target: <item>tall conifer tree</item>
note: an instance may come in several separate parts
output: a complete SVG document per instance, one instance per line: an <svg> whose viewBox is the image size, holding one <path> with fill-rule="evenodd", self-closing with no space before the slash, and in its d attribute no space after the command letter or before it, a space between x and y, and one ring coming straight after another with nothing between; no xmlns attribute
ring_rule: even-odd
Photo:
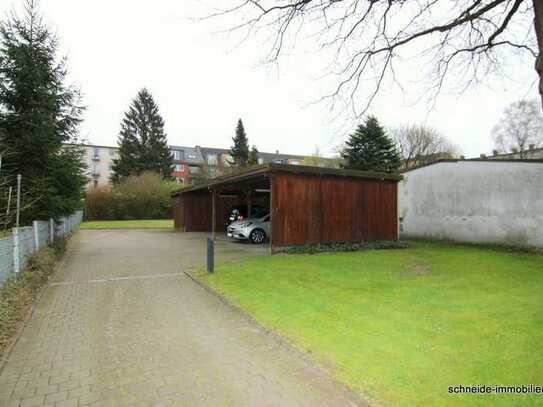
<svg viewBox="0 0 543 407"><path fill-rule="evenodd" d="M341 155L344 160L344 167L351 169L366 170L388 172L397 171L401 164L401 158L392 139L388 136L383 128L374 116L369 116L362 125L359 125L355 132L349 138Z"/></svg>
<svg viewBox="0 0 543 407"><path fill-rule="evenodd" d="M249 157L249 150L248 139L241 119L239 119L237 125L235 135L233 138L233 146L231 147L230 154L232 158L232 162L229 164L239 167L246 167L248 163Z"/></svg>
<svg viewBox="0 0 543 407"><path fill-rule="evenodd" d="M173 158L168 148L167 139L164 129L164 121L159 112L158 107L149 91L144 88L139 92L126 113L121 125L121 131L118 139L119 149L119 158L114 160L112 180L116 182L127 176L140 174L147 171L159 173L164 179L170 179L173 166Z"/></svg>
<svg viewBox="0 0 543 407"><path fill-rule="evenodd" d="M81 163L82 150L76 147L63 147L64 143L77 143L78 127L83 109L78 89L66 84L66 60L58 57L58 39L42 20L36 0L26 0L24 14L20 17L14 14L0 24L0 145L4 156L2 170L3 175L7 173L12 180L18 174L22 174L22 188L25 200L21 217L23 224L35 219L57 218L71 213L80 207L85 182L84 167Z"/></svg>

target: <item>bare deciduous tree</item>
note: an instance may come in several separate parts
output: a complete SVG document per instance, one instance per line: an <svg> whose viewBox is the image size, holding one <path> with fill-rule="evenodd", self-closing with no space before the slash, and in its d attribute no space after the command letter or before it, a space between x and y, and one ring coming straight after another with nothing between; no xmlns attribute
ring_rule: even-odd
<svg viewBox="0 0 543 407"><path fill-rule="evenodd" d="M502 118L493 130L496 150L503 152L517 151L521 159L527 158L527 151L532 143L536 147L543 146L543 118L538 103L534 101L521 100L512 104L505 109Z"/></svg>
<svg viewBox="0 0 543 407"><path fill-rule="evenodd" d="M420 125L405 125L392 129L391 133L397 145L404 162L403 168L411 168L419 165L423 165L444 158L454 158L458 156L458 148L451 143L441 134L436 129Z"/></svg>
<svg viewBox="0 0 543 407"><path fill-rule="evenodd" d="M465 89L477 82L488 79L490 73L500 72L506 58L512 51L516 58L527 57L536 60L543 47L543 5L541 0L283 0L232 0L230 8L221 10L208 17L229 16L237 23L229 31L245 30L246 38L264 30L269 40L269 61L275 61L301 38L315 40L326 57L330 58L331 73L337 77L333 89L322 98L335 102L342 101L347 103L357 119L364 114L386 81L391 80L402 86L399 80L403 73L395 69L398 61L407 58L428 67L426 89L430 98L434 99L444 86L447 77L456 79L455 86ZM543 62L540 57L535 64L541 80L543 76ZM543 93L543 80L539 88Z"/></svg>

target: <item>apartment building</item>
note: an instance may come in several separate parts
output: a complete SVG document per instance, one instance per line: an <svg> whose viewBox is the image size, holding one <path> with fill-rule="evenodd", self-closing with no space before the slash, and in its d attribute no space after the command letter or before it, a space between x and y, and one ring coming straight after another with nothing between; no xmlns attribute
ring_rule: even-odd
<svg viewBox="0 0 543 407"><path fill-rule="evenodd" d="M200 177L214 177L226 174L232 160L229 149L206 147L169 146L174 162L172 177L180 184L191 184ZM106 186L110 183L112 172L113 160L118 158L118 147L88 144L81 145L85 151L83 159L87 169L87 176L89 180L87 188ZM278 163L297 165L301 165L305 157L300 155L280 154L277 150L276 153L259 152L259 164Z"/></svg>
<svg viewBox="0 0 543 407"><path fill-rule="evenodd" d="M203 155L198 147L170 146L170 150L172 154L174 162L174 169L171 176L180 184L190 184L195 179L202 175L202 168L204 161Z"/></svg>
<svg viewBox="0 0 543 407"><path fill-rule="evenodd" d="M195 146L202 154L206 167L210 177L216 177L224 174L231 165L232 159L229 149ZM301 155L281 154L277 151L274 153L258 152L258 164L277 163L296 165L301 165L306 157Z"/></svg>
<svg viewBox="0 0 543 407"><path fill-rule="evenodd" d="M492 160L508 160L521 159L530 160L539 159L543 159L543 147L537 148L535 144L530 144L526 150L520 151L517 149L512 149L512 151L508 153L500 153L496 150L493 151L492 155L487 156L483 154L479 157L482 158Z"/></svg>
<svg viewBox="0 0 543 407"><path fill-rule="evenodd" d="M83 159L87 169L86 173L88 180L87 188L92 187L106 186L110 183L110 179L112 172L113 160L118 157L118 148L109 146L97 145L83 145L84 152Z"/></svg>

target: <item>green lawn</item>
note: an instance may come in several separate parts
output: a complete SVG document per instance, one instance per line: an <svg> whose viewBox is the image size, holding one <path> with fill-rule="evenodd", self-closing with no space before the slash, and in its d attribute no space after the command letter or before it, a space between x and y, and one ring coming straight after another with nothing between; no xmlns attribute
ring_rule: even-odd
<svg viewBox="0 0 543 407"><path fill-rule="evenodd" d="M413 243L410 249L311 255L282 255L245 260L242 265L230 264L217 267L214 275L201 274L201 278L251 314L264 325L283 335L294 344L311 352L316 359L331 367L337 378L377 404L392 405L529 405L543 404L543 395L450 395L447 391L450 385L490 385L543 384L543 256L435 243Z"/></svg>
<svg viewBox="0 0 543 407"><path fill-rule="evenodd" d="M93 229L97 230L108 229L173 229L173 220L124 220L122 221L86 221L81 224L81 229Z"/></svg>

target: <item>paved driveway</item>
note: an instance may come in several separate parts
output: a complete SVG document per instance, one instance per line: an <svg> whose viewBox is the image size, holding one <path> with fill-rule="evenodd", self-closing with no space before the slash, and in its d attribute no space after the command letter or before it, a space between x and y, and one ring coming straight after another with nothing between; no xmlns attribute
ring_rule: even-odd
<svg viewBox="0 0 543 407"><path fill-rule="evenodd" d="M0 406L169 406L356 406L356 398L297 351L282 343L204 290L181 273L183 269L200 264L204 255L203 235L174 233L167 231L79 231L73 238L64 260L0 374ZM261 254L264 250L248 245L235 245L239 250L233 255L230 244L219 243L217 261L225 261Z"/></svg>

